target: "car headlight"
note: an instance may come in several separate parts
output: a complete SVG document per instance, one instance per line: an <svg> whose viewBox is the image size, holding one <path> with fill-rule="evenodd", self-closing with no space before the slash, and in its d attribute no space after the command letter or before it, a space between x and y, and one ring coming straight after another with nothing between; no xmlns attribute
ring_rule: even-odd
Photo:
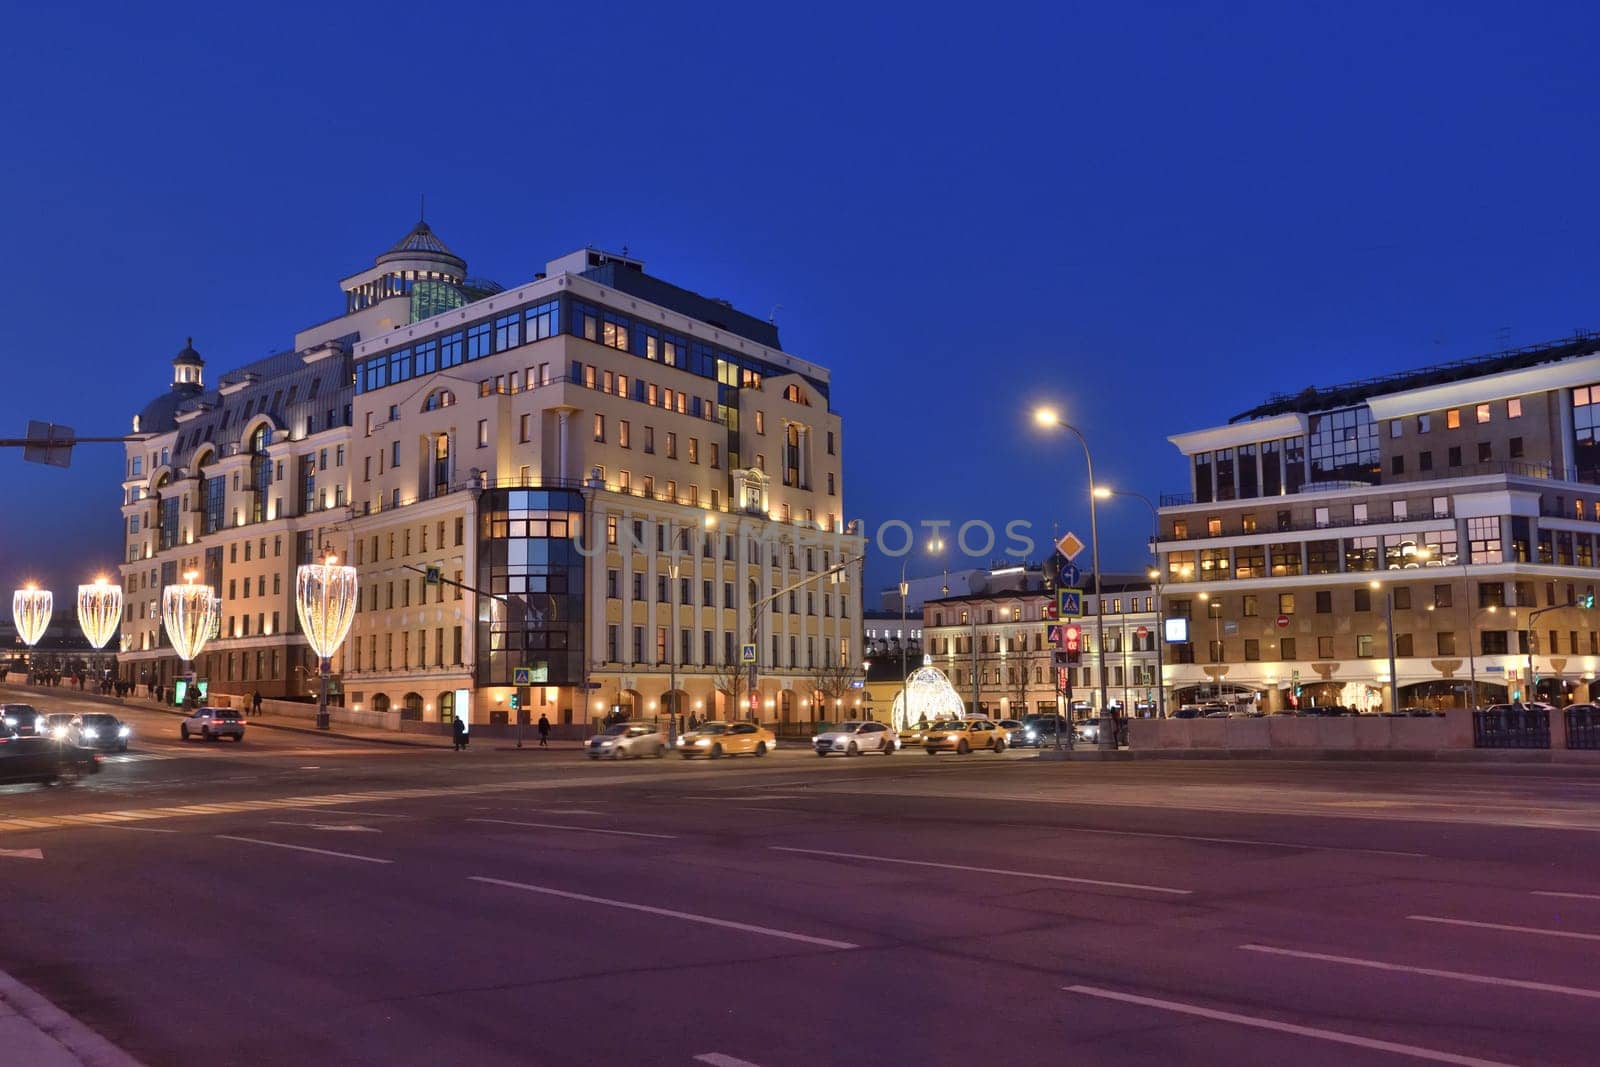
<svg viewBox="0 0 1600 1067"><path fill-rule="evenodd" d="M693 743L695 747L708 747L710 743L709 739L702 738L694 741Z"/></svg>
<svg viewBox="0 0 1600 1067"><path fill-rule="evenodd" d="M96 729L87 727L82 730L82 736L86 739L94 739L98 737L98 732Z"/></svg>
<svg viewBox="0 0 1600 1067"><path fill-rule="evenodd" d="M68 731L66 727L58 726L53 729L53 737L58 740L64 739L67 737Z"/></svg>
<svg viewBox="0 0 1600 1067"><path fill-rule="evenodd" d="M11 727L15 727L19 721L13 717L6 717L4 721L6 726Z"/></svg>
<svg viewBox="0 0 1600 1067"><path fill-rule="evenodd" d="M677 743L678 747L684 747L688 745L689 741L687 735L678 737Z"/></svg>
<svg viewBox="0 0 1600 1067"><path fill-rule="evenodd" d="M1035 739L1037 735L1035 731L1031 729L1025 732L1025 737L1028 739Z"/></svg>
<svg viewBox="0 0 1600 1067"><path fill-rule="evenodd" d="M131 729L128 725L119 726L118 733L118 737L126 737L131 735Z"/></svg>

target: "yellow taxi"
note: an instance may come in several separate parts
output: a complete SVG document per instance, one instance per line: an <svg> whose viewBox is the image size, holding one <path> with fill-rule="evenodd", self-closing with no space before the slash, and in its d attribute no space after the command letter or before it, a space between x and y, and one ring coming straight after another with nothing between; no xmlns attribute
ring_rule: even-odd
<svg viewBox="0 0 1600 1067"><path fill-rule="evenodd" d="M686 760L700 755L709 758L720 758L726 755L747 754L762 757L777 746L776 737L771 731L754 723L710 721L703 724L693 731L681 735L677 742L677 751Z"/></svg>
<svg viewBox="0 0 1600 1067"><path fill-rule="evenodd" d="M995 723L985 719L944 720L929 727L923 738L923 746L930 756L942 751L951 751L965 755L976 749L987 749L999 754L1007 745L1003 733Z"/></svg>
<svg viewBox="0 0 1600 1067"><path fill-rule="evenodd" d="M899 747L904 748L921 747L930 724L924 723L920 725L909 724L898 732Z"/></svg>

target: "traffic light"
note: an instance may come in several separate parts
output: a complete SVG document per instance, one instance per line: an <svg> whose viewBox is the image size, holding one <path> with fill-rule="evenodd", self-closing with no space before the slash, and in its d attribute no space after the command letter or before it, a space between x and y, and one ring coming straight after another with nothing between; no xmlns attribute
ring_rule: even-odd
<svg viewBox="0 0 1600 1067"><path fill-rule="evenodd" d="M1595 605L1595 595L1591 592L1578 598L1579 606L1586 609L1593 609Z"/></svg>
<svg viewBox="0 0 1600 1067"><path fill-rule="evenodd" d="M510 709L515 712L519 707L519 695L514 693L510 697Z"/></svg>
<svg viewBox="0 0 1600 1067"><path fill-rule="evenodd" d="M1063 649L1066 653L1069 663L1075 665L1080 662L1082 646L1082 628L1077 625L1066 625L1063 630Z"/></svg>

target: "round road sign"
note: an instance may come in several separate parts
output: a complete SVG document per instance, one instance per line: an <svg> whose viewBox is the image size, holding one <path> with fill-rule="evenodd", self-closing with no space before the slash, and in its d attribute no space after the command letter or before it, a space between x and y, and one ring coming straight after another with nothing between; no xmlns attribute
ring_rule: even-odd
<svg viewBox="0 0 1600 1067"><path fill-rule="evenodd" d="M1277 628L1287 628L1290 621L1288 615L1279 615L1276 621Z"/></svg>

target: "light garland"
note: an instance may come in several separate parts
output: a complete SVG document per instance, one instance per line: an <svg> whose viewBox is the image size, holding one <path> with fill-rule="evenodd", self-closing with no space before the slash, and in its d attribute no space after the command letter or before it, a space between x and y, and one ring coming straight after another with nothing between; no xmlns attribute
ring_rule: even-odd
<svg viewBox="0 0 1600 1067"><path fill-rule="evenodd" d="M53 612L53 593L31 584L23 589L13 591L13 617L18 633L25 645L32 647L44 636Z"/></svg>
<svg viewBox="0 0 1600 1067"><path fill-rule="evenodd" d="M78 585L78 622L86 638L95 649L103 649L114 637L120 624L123 608L123 594L120 586L110 584L106 578L100 577L92 585Z"/></svg>
<svg viewBox="0 0 1600 1067"><path fill-rule="evenodd" d="M903 729L917 725L925 719L929 723L962 717L966 709L962 699L944 673L936 667L925 666L916 669L908 677L905 684L905 703L909 705L909 715L902 704L902 694L896 692L891 713L891 721L896 728Z"/></svg>
<svg viewBox="0 0 1600 1067"><path fill-rule="evenodd" d="M216 630L221 603L211 586L194 584L195 573L186 573L184 585L168 585L163 589L162 610L162 621L170 641L180 658L186 662L193 662Z"/></svg>

